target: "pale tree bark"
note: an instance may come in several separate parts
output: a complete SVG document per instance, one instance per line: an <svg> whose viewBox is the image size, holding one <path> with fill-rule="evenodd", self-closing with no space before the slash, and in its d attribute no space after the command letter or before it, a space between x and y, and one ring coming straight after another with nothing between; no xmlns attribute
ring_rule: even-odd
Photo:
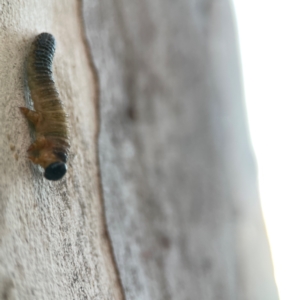
<svg viewBox="0 0 300 300"><path fill-rule="evenodd" d="M269 249L257 194L256 170L246 124L232 11L227 0L210 1L198 0L103 0L87 1L63 0L41 1L28 0L8 1L0 0L0 66L1 70L0 115L0 299L130 299L273 300L278 298L273 276ZM54 74L61 97L69 116L71 128L71 149L68 173L62 181L50 182L44 179L40 168L31 164L26 158L26 151L33 138L27 123L18 110L18 106L31 105L24 67L27 52L34 37L41 32L51 32L57 39L57 50L54 60Z"/></svg>
<svg viewBox="0 0 300 300"><path fill-rule="evenodd" d="M94 76L91 70L82 30L80 2L74 0L36 1L32 0L8 1L1 0L0 5L1 17L0 46L1 85L0 136L0 167L1 171L0 182L0 230L1 234L0 253L0 299L122 299L121 290L119 286L104 223L96 149L97 125L96 103L97 99ZM34 37L41 32L51 32L57 39L57 49L54 60L54 76L63 102L69 115L71 130L71 151L68 173L61 182L49 182L43 178L42 170L30 162L26 157L26 150L32 140L27 122L21 115L18 108L28 102L28 89L26 85L24 64L29 47Z"/></svg>

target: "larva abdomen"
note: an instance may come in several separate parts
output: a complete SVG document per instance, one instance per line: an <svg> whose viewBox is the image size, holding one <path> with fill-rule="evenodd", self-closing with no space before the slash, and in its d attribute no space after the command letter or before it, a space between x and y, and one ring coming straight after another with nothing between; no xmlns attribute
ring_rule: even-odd
<svg viewBox="0 0 300 300"><path fill-rule="evenodd" d="M27 75L30 92L34 104L35 112L26 108L21 108L22 112L29 121L35 126L36 136L36 141L28 148L29 157L34 163L39 164L45 168L45 177L50 180L57 180L63 177L67 169L66 164L69 147L69 134L66 114L64 111L63 106L56 88L52 73L52 63L55 51L55 39L50 33L40 33L33 42L30 49L27 61Z"/></svg>
<svg viewBox="0 0 300 300"><path fill-rule="evenodd" d="M28 58L27 64L27 68L28 82L31 94L32 99L34 103L35 109L39 111L42 110L48 111L49 107L60 110L62 106L60 101L58 97L58 93L56 89L52 73L52 63L54 55L55 49L55 39L51 34L47 33L43 33L38 36L32 44Z"/></svg>

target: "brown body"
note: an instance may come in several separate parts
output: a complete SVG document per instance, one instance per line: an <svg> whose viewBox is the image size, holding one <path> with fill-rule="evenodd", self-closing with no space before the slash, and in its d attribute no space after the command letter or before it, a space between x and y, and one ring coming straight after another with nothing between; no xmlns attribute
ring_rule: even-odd
<svg viewBox="0 0 300 300"><path fill-rule="evenodd" d="M25 117L34 125L36 134L36 141L28 148L29 159L33 162L42 166L46 170L45 175L46 179L47 168L56 163L66 164L69 148L69 135L68 130L67 117L56 89L52 74L52 62L55 50L55 39L51 34L43 33L36 37L31 46L26 66L27 69L28 83L35 111L29 109L24 107L20 108ZM57 180L61 178L55 179L47 178L51 180Z"/></svg>

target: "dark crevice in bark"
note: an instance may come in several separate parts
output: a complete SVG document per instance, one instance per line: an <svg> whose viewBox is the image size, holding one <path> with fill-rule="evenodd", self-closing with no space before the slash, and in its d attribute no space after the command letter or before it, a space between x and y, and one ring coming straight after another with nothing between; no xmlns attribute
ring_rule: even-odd
<svg viewBox="0 0 300 300"><path fill-rule="evenodd" d="M99 193L102 210L102 214L101 221L105 230L104 235L108 242L109 251L110 253L117 279L117 284L119 288L123 300L125 300L125 294L123 286L121 282L119 269L118 269L115 257L111 239L109 233L106 219L104 198L101 174L101 170L99 152L99 138L101 130L100 122L101 118L100 105L101 94L100 87L100 81L97 70L93 60L92 54L89 43L86 36L84 20L83 15L83 0L78 0L78 10L79 18L81 22L81 35L85 48L89 63L89 65L93 75L95 92L95 97L94 101L96 118L97 121L96 126L96 131L95 140L96 148L97 172Z"/></svg>

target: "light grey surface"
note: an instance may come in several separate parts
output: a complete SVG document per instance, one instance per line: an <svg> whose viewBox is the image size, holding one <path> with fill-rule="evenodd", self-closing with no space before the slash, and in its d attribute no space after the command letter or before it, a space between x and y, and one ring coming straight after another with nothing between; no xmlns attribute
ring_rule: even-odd
<svg viewBox="0 0 300 300"><path fill-rule="evenodd" d="M76 0L64 0L42 1L29 0L7 1L2 0L0 4L0 134L0 299L40 300L45 299L57 300L78 299L122 299L105 230L101 204L96 151L97 117L95 113L95 83L90 67L82 34L80 8ZM54 77L67 113L70 117L71 149L67 175L62 181L50 182L43 178L43 170L28 160L26 151L32 141L28 124L17 107L25 105L29 97L25 82L24 63L29 46L36 35L44 31L52 33L57 41L57 49L54 59Z"/></svg>
<svg viewBox="0 0 300 300"><path fill-rule="evenodd" d="M112 0L90 1L83 0L86 32L99 78L101 119L100 150L100 163L107 223L121 279L127 299L150 300L170 299L233 300L278 300L267 240L258 197L255 164L251 150L246 122L232 10L228 1L174 0Z"/></svg>

